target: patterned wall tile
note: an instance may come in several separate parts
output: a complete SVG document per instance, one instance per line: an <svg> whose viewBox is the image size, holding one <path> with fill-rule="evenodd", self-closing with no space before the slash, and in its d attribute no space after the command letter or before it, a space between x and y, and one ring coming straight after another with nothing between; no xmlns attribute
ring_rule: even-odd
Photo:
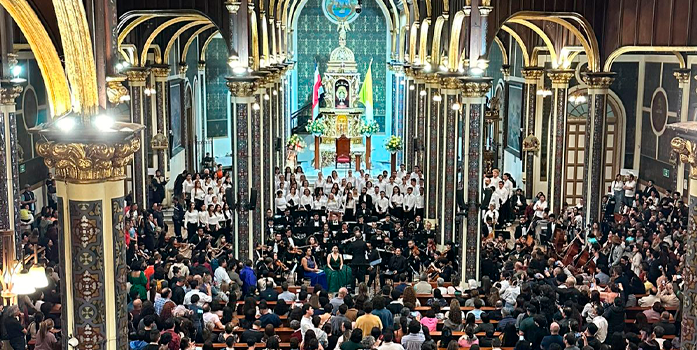
<svg viewBox="0 0 697 350"><path fill-rule="evenodd" d="M124 197L120 197L111 199L112 227L114 249L113 253L114 275L115 281L114 286L115 290L116 326L116 349L124 349L128 348L128 322L127 307L128 299L127 280L128 268L126 262L126 252L127 248L125 243L124 228Z"/></svg>

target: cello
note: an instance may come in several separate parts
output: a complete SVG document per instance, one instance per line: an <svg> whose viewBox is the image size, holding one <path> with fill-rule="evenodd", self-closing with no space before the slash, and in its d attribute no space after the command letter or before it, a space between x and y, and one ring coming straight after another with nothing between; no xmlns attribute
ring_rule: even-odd
<svg viewBox="0 0 697 350"><path fill-rule="evenodd" d="M580 252L582 247L582 243L578 235L570 242L571 243L567 246L564 257L562 260L562 264L565 266L569 266L572 265L576 257Z"/></svg>

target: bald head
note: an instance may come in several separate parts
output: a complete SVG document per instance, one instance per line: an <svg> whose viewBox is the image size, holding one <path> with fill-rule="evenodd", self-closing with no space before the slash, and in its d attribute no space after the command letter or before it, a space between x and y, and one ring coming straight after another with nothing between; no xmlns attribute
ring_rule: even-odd
<svg viewBox="0 0 697 350"><path fill-rule="evenodd" d="M133 300L133 308L136 310L138 310L142 308L142 301L140 299L137 299Z"/></svg>
<svg viewBox="0 0 697 350"><path fill-rule="evenodd" d="M560 327L558 323L554 322L550 325L550 330L551 334L555 335L559 333L560 329Z"/></svg>
<svg viewBox="0 0 697 350"><path fill-rule="evenodd" d="M339 292L339 297L344 298L348 293L348 292L347 288L343 287L341 289L340 287L338 294Z"/></svg>

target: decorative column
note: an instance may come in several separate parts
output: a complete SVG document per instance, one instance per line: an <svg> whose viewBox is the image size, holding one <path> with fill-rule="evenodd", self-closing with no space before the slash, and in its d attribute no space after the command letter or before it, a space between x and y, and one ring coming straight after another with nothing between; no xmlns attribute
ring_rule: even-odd
<svg viewBox="0 0 697 350"><path fill-rule="evenodd" d="M418 108L417 104L418 100L418 92L414 78L414 73L413 69L405 65L404 69L406 77L405 81L403 102L400 106L403 110L403 115L405 127L404 134L405 154L407 169L412 170L417 163L416 155L417 149L417 133L418 129L416 127L417 116L416 112Z"/></svg>
<svg viewBox="0 0 697 350"><path fill-rule="evenodd" d="M480 16L480 23L479 30L481 34L480 40L481 50L478 57L487 57L487 41L488 21L488 17L494 7L490 6L491 0L481 0L478 7Z"/></svg>
<svg viewBox="0 0 697 350"><path fill-rule="evenodd" d="M147 207L147 195L146 184L147 174L145 128L136 135L139 140L141 146L134 155L131 177L133 203L139 204L139 208L143 209ZM150 72L145 68L135 67L126 72L131 98L130 119L131 123L144 125L144 106L143 108L144 96L145 82Z"/></svg>
<svg viewBox="0 0 697 350"><path fill-rule="evenodd" d="M697 160L697 130L691 122L668 124L667 129L671 129L680 137L676 137L671 140L672 152L676 155L680 163L684 163L689 169L689 188L688 205L689 211L687 231L691 234L686 235L685 247L684 268L681 272L684 283L682 292L684 296L682 307L682 326L681 349L697 349L697 335L694 330L697 323L697 286L694 282L697 278L697 239L694 234L697 229Z"/></svg>
<svg viewBox="0 0 697 350"><path fill-rule="evenodd" d="M167 153L169 142L169 129L166 121L167 109L167 96L168 90L167 81L170 71L169 66L165 65L152 66L151 70L155 78L156 102L156 132L151 142L153 149L157 151L157 169L161 171L164 176L169 168L169 157Z"/></svg>
<svg viewBox="0 0 697 350"><path fill-rule="evenodd" d="M405 86L404 67L399 62L391 61L388 66L392 72L392 108L391 112L392 124L392 134L399 136L404 140L405 146L404 150L399 152L397 162L400 164L405 164L407 157L406 145L410 142L406 137L403 105ZM370 159L366 153L366 165L368 168L368 160Z"/></svg>
<svg viewBox="0 0 697 350"><path fill-rule="evenodd" d="M678 82L679 86L678 94L680 103L676 112L679 117L681 123L688 121L690 88L691 71L688 67L684 69L676 69L673 73ZM684 190L685 176L685 164L681 162L677 162L676 166L672 173L671 177L674 181L676 185L674 188L681 193L681 196L685 196Z"/></svg>
<svg viewBox="0 0 697 350"><path fill-rule="evenodd" d="M424 104L428 104L428 111L426 114L426 127L423 129L426 141L425 162L424 171L425 175L425 215L427 219L437 219L437 212L440 208L438 197L439 190L438 185L442 179L431 174L439 174L440 158L440 150L443 141L439 134L443 128L441 119L442 97L440 94L440 79L438 75L434 74L428 74L425 79L427 95Z"/></svg>
<svg viewBox="0 0 697 350"><path fill-rule="evenodd" d="M435 174L440 180L440 200L438 204L439 209L439 221L442 234L439 241L443 243L455 240L455 221L458 210L456 202L456 190L459 186L458 179L458 149L456 140L460 137L464 137L463 130L459 128L461 107L460 100L460 90L461 84L460 79L456 76L444 74L443 79L442 92L443 105L442 109L443 114L441 127L443 144L440 155L442 165L439 170L443 171Z"/></svg>
<svg viewBox="0 0 697 350"><path fill-rule="evenodd" d="M0 216L0 234L2 234L2 259L2 263L14 261L16 256L21 256L21 235L19 215L20 205L20 191L17 148L17 133L15 111L15 100L24 89L20 86L4 84L0 88L0 170Z"/></svg>
<svg viewBox="0 0 697 350"><path fill-rule="evenodd" d="M67 340L74 336L79 342L75 349L87 350L92 349L120 350L128 348L127 279L126 248L124 232L124 211L125 201L124 180L126 176L126 166L141 147L140 137L133 137L133 131L125 132L117 131L124 127L140 132L143 126L134 124L116 125L108 134L85 125L76 126L67 137L62 130L55 129L53 124L38 132L50 141L36 145L37 153L43 157L47 167L55 168L60 235L58 244L61 275L61 313L63 348L68 349ZM78 118L70 115L62 118Z"/></svg>
<svg viewBox="0 0 697 350"><path fill-rule="evenodd" d="M252 175L250 168L252 162L257 160L252 158L252 113L254 108L255 100L253 95L257 88L258 77L244 76L240 77L227 77L227 85L231 93L232 131L232 173L236 175L232 177L232 186L236 204L235 213L232 222L232 231L235 235L232 243L237 259L251 259L253 250L251 237L252 233L252 214L249 210L249 198Z"/></svg>
<svg viewBox="0 0 697 350"><path fill-rule="evenodd" d="M550 212L559 214L562 207L565 180L565 159L566 133L567 106L568 86L570 79L574 77L574 70L549 70L548 75L552 81L553 97L553 105L552 140L550 150L550 166L547 197L550 202Z"/></svg>
<svg viewBox="0 0 697 350"><path fill-rule="evenodd" d="M418 135L414 141L415 147L416 149L414 165L420 167L425 174L428 170L425 168L426 162L426 158L425 154L426 150L427 134L427 121L428 99L424 77L420 68L413 68L414 75L415 91L416 92L414 101L416 121L413 135ZM424 195L427 196L427 189L426 187Z"/></svg>
<svg viewBox="0 0 697 350"><path fill-rule="evenodd" d="M601 196L608 191L604 186L605 160L607 100L609 88L613 81L615 73L601 72L603 73L588 73L583 77L588 87L589 103L589 112L586 124L583 187L583 198L585 198L585 222L589 224L599 220L601 211Z"/></svg>
<svg viewBox="0 0 697 350"><path fill-rule="evenodd" d="M537 109L537 92L540 80L544 73L544 69L540 67L526 67L521 72L525 80L524 92L525 98L525 104L523 128L523 133L524 138L534 134L535 130L535 120ZM525 195L526 199L532 199L534 195L534 160L535 156L534 152L525 152L523 159L523 166L524 170L523 177L523 181L525 184Z"/></svg>
<svg viewBox="0 0 697 350"><path fill-rule="evenodd" d="M462 280L479 279L479 254L481 231L481 212L480 208L483 171L482 145L483 137L483 120L486 101L485 96L491 87L491 78L477 77L466 77L462 79L464 85L462 107L463 114L464 132L462 139L464 143L461 147L463 154L463 161L461 167L464 174L465 168L467 172L462 181L466 181L467 199L467 211L466 224L463 235L462 226L457 234L456 242L460 242L459 257L458 261L462 262L461 271L461 276L465 276Z"/></svg>

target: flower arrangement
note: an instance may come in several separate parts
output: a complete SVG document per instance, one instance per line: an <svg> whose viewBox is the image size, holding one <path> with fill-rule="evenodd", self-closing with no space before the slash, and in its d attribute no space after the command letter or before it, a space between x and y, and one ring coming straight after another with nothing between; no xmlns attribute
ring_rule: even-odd
<svg viewBox="0 0 697 350"><path fill-rule="evenodd" d="M393 135L392 134L385 144L385 148L390 152L392 153L396 153L397 151L401 150L402 146L403 146L401 137Z"/></svg>
<svg viewBox="0 0 697 350"><path fill-rule="evenodd" d="M318 119L314 119L306 125L306 129L307 131L315 136L322 136L326 130L326 125L323 121Z"/></svg>
<svg viewBox="0 0 697 350"><path fill-rule="evenodd" d="M286 146L288 150L296 151L300 151L306 147L306 145L302 138L296 134L293 134L288 140Z"/></svg>
<svg viewBox="0 0 697 350"><path fill-rule="evenodd" d="M361 134L365 135L366 136L370 136L379 132L380 128L379 129L379 125L376 120L370 121L363 120L360 130Z"/></svg>

